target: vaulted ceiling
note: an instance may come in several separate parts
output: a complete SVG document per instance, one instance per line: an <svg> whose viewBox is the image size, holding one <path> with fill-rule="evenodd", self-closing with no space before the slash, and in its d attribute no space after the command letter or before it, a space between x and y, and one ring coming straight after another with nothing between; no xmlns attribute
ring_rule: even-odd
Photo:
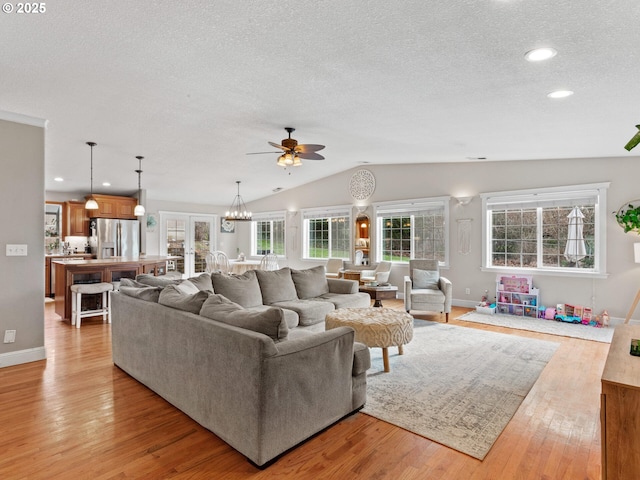
<svg viewBox="0 0 640 480"><path fill-rule="evenodd" d="M335 0L193 1L186 2L69 0L45 3L45 13L0 13L0 110L46 119L46 190L80 192L89 190L89 148L84 142L94 140L94 192L130 195L137 189L137 155L144 156L142 182L150 199L226 205L236 192L235 180L242 180L241 192L246 202L272 194L273 188L290 188L363 164L449 162L627 156L624 146L640 123L640 3L636 0L473 0L339 1ZM285 126L297 128L293 136L301 143L325 144L324 161L305 161L302 167L284 169L276 165L277 154L245 155L250 152L274 151L266 142L286 138ZM556 48L558 54L545 62L529 63L523 56L528 50L544 46ZM562 99L549 99L548 92L571 89L575 95Z"/></svg>

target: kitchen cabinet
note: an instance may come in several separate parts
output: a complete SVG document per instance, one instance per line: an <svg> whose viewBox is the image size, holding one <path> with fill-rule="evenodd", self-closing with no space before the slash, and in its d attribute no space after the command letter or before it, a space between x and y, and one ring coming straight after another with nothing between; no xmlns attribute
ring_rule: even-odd
<svg viewBox="0 0 640 480"><path fill-rule="evenodd" d="M629 480L638 478L638 466L640 462L640 407L640 357L630 355L631 339L640 339L640 326L624 324L616 326L601 380L601 428L602 480Z"/></svg>
<svg viewBox="0 0 640 480"><path fill-rule="evenodd" d="M84 202L72 201L65 202L66 211L65 236L79 236L86 237L90 236L88 211L84 209L85 204Z"/></svg>
<svg viewBox="0 0 640 480"><path fill-rule="evenodd" d="M73 259L77 260L79 259L83 259L87 260L92 258L92 254L75 254L65 255L56 254L52 255L45 255L45 297L53 297L55 292L55 279L54 268L52 265L52 260L56 260Z"/></svg>
<svg viewBox="0 0 640 480"><path fill-rule="evenodd" d="M93 197L98 203L98 210L90 213L91 218L131 219L138 219L134 214L135 207L137 204L137 199L130 197L113 196L109 195L94 194Z"/></svg>

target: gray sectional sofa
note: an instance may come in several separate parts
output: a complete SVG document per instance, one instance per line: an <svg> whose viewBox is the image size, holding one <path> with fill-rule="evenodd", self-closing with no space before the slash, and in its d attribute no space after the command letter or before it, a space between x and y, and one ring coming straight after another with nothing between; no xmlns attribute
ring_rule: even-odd
<svg viewBox="0 0 640 480"><path fill-rule="evenodd" d="M231 278L205 275L184 281L138 277L136 281L123 281L118 292L112 293L112 354L116 365L208 429L259 466L263 466L299 443L363 406L366 399L366 370L371 366L368 347L354 341L354 331L346 327L323 331L324 312L340 306L369 306L368 294L365 305L350 281L328 282L323 273L324 285L319 284L316 272L283 269L275 272L253 272ZM256 283L261 297L273 305L257 304ZM296 296L294 299L289 280L293 283ZM168 284L147 285L143 281Z"/></svg>

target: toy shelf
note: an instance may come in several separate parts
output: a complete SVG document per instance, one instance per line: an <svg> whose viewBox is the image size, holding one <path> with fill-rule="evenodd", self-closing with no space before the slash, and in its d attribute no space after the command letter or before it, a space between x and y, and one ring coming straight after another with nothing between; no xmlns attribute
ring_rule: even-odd
<svg viewBox="0 0 640 480"><path fill-rule="evenodd" d="M529 293L523 293L503 291L498 288L496 290L496 313L501 314L508 314L526 317L537 318L538 314L539 296L539 289L531 288Z"/></svg>

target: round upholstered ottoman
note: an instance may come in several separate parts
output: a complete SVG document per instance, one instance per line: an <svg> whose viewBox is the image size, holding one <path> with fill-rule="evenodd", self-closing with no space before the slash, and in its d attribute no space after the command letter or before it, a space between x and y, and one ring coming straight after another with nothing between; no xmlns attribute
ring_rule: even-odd
<svg viewBox="0 0 640 480"><path fill-rule="evenodd" d="M361 342L369 347L380 347L383 351L384 372L389 372L388 347L398 346L399 354L403 355L403 345L409 343L413 337L413 317L404 311L377 307L368 308L351 308L337 309L327 314L325 320L325 326L327 330L347 325L355 330L355 341Z"/></svg>

